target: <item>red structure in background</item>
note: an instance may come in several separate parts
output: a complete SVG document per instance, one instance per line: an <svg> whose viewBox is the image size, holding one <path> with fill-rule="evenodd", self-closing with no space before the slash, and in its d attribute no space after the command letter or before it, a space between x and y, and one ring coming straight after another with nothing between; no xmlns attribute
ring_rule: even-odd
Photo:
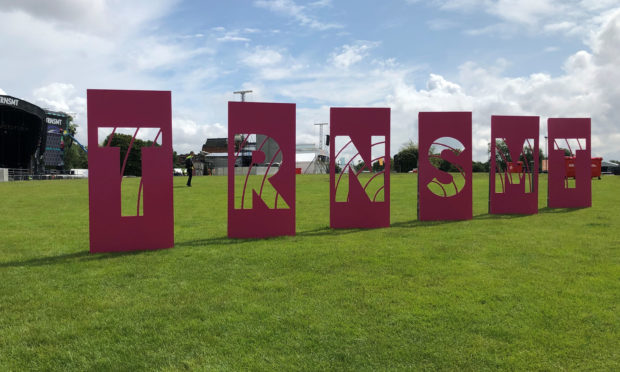
<svg viewBox="0 0 620 372"><path fill-rule="evenodd" d="M252 151L252 160L247 169L242 168L244 174L235 177L235 163L246 143L242 143L237 146L228 145L228 236L232 238L259 238L286 235L295 235L295 146L296 104L241 102L228 102L228 144L235 144L235 134L241 134L245 140L252 134L265 135L279 147L277 153L281 153L282 160L276 174L268 176L268 172L263 175L251 175L251 169L259 164L267 162L269 170L275 159L267 159L265 154L261 149L262 144L256 144L256 149ZM270 208L264 200L263 189L274 189L275 199L274 207ZM257 177L261 177L258 189L245 187ZM236 192L235 182L243 182L242 192ZM235 197L243 201L240 205L236 202ZM247 194L251 200L244 199Z"/></svg>
<svg viewBox="0 0 620 372"><path fill-rule="evenodd" d="M539 135L539 117L513 116L491 116L491 143L489 214L536 214L538 210L538 183L539 145L538 141ZM523 154L526 147L532 155L533 165L519 160ZM497 140L503 140L508 150L508 154L504 154L497 147ZM506 166L502 170L497 161L498 155ZM497 182L499 176L499 189Z"/></svg>
<svg viewBox="0 0 620 372"><path fill-rule="evenodd" d="M90 252L112 252L169 248L174 246L174 225L172 179L172 161L171 95L168 91L94 90L87 90L88 134ZM120 167L120 148L107 146L101 147L98 142L98 130L103 127L113 127L113 135L117 128L137 128L136 133L141 128L155 128L159 129L155 142L161 138L161 146L142 148L142 176L140 184L136 216L121 216L121 184L124 166ZM140 215L140 193L143 193L143 215Z"/></svg>
<svg viewBox="0 0 620 372"><path fill-rule="evenodd" d="M330 228L365 228L388 227L390 223L390 158L389 154L390 142L390 108L330 108L330 137L332 141L330 148ZM342 152L350 148L355 152L346 165L342 168L340 173L336 174L336 161ZM383 170L373 174L363 186L359 179L361 173L365 170L372 171L372 164L376 162L382 163L384 158ZM336 139L341 136L350 140L336 154ZM381 154L376 157L372 156L372 148L380 145L383 149ZM358 159L364 162L364 166L357 170L352 167L353 162ZM343 188L340 193L345 195L344 201L338 201L336 196L339 187ZM341 182L345 176L348 180L348 190L345 182ZM373 183L377 183L376 187L368 188ZM383 196L382 200L377 200L379 195Z"/></svg>
<svg viewBox="0 0 620 372"><path fill-rule="evenodd" d="M419 128L418 195L418 219L422 221L435 220L464 220L473 218L472 191L472 112L419 112ZM438 164L442 160L447 161L459 170L455 173L449 173L438 168ZM454 147L453 142L459 143L464 148L460 151ZM443 149L440 154L429 153L434 149ZM442 190L439 193L433 190ZM458 182L454 179L456 175Z"/></svg>
<svg viewBox="0 0 620 372"><path fill-rule="evenodd" d="M553 208L570 208L591 207L591 144L590 140L591 130L591 120L587 118L549 118L548 124L549 173L548 190L548 207ZM565 149L573 155L573 148L570 143L576 144L574 162L574 184L569 182L568 171L570 164L565 161Z"/></svg>
<svg viewBox="0 0 620 372"><path fill-rule="evenodd" d="M596 178L600 179L602 172L601 168L602 166L602 157L592 157L591 160L591 178ZM567 179L571 178L575 179L575 161L576 157L570 156L565 156L566 174Z"/></svg>
<svg viewBox="0 0 620 372"><path fill-rule="evenodd" d="M510 173L515 174L522 173L524 168L522 160L517 162L509 162L507 166L507 172Z"/></svg>

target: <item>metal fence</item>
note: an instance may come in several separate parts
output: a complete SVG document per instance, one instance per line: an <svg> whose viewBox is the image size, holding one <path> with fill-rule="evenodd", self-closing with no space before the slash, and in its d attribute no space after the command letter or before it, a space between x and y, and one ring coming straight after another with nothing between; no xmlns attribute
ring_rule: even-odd
<svg viewBox="0 0 620 372"><path fill-rule="evenodd" d="M71 179L75 179L86 178L82 175L79 175L63 173L62 172L46 174L33 174L29 169L24 169L8 168L8 181L20 181L43 180L56 180Z"/></svg>

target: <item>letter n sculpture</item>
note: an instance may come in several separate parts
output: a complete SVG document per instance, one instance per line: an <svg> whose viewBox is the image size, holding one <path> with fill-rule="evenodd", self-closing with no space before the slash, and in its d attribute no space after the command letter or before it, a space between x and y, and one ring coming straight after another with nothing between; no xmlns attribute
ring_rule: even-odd
<svg viewBox="0 0 620 372"><path fill-rule="evenodd" d="M548 123L548 160L549 164L548 177L548 207L553 208L572 208L591 207L591 144L590 140L591 130L591 120L587 118L549 118Z"/></svg>
<svg viewBox="0 0 620 372"><path fill-rule="evenodd" d="M388 227L390 223L390 159L389 155L390 141L390 108L330 108L330 138L332 142L330 149L330 227L335 228L365 228ZM336 163L340 169L336 173Z"/></svg>
<svg viewBox="0 0 620 372"><path fill-rule="evenodd" d="M538 210L538 176L539 154L539 117L527 116L491 116L491 142L489 214L536 214Z"/></svg>
<svg viewBox="0 0 620 372"><path fill-rule="evenodd" d="M296 108L294 104L243 102L228 102L228 236L232 238L259 238L284 235L295 235L295 142Z"/></svg>
<svg viewBox="0 0 620 372"><path fill-rule="evenodd" d="M171 95L170 91L87 90L88 127L89 195L90 253L161 249L174 247L174 225L172 179L172 160ZM137 195L137 205L130 215L121 215L121 187L124 172L136 135L140 129L150 130L153 134L153 144L141 148L141 175ZM111 146L112 139L117 129L129 127L136 130L122 160L120 148ZM106 140L97 137L101 128L111 128L111 134Z"/></svg>
<svg viewBox="0 0 620 372"><path fill-rule="evenodd" d="M418 199L418 219L423 221L438 220L463 220L472 218L472 112L419 112L419 130Z"/></svg>

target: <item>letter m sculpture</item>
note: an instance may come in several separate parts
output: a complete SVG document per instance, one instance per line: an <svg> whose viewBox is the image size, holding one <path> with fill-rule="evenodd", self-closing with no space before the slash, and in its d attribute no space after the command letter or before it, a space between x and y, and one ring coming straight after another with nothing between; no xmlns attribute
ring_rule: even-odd
<svg viewBox="0 0 620 372"><path fill-rule="evenodd" d="M591 118L549 118L548 123L548 156L549 160L548 183L548 208L574 208L591 207Z"/></svg>
<svg viewBox="0 0 620 372"><path fill-rule="evenodd" d="M232 238L258 238L285 235L295 235L295 131L296 119L295 104L243 102L229 102L228 143L228 236Z"/></svg>
<svg viewBox="0 0 620 372"><path fill-rule="evenodd" d="M536 214L538 210L538 175L539 153L539 117L531 116L491 116L491 140L490 177L489 214Z"/></svg>
<svg viewBox="0 0 620 372"><path fill-rule="evenodd" d="M89 195L90 253L161 249L174 247L174 225L172 179L171 93L167 91L93 90L87 90L89 162ZM135 136L131 141L121 166L120 147L110 147L110 142L102 143L98 136L99 128L113 128L110 140L117 128L136 128L136 133L142 128L155 128L156 135L153 142L161 141L161 146L150 146L141 148L142 172L138 194L137 216L123 216L121 212L121 185L124 170ZM143 200L142 213L139 200Z"/></svg>

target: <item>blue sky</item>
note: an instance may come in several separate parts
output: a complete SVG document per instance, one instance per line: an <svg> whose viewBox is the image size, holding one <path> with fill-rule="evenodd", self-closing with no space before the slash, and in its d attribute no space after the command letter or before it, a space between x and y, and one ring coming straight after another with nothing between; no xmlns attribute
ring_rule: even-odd
<svg viewBox="0 0 620 372"><path fill-rule="evenodd" d="M313 123L329 121L329 106L392 107L392 154L407 140L417 141L417 112L465 110L474 111L474 158L485 161L492 114L541 115L541 137L546 131L546 117L592 117L593 154L620 160L620 49L620 5L617 1L489 0L296 1L292 0L216 1L136 0L58 0L53 2L0 0L0 43L6 49L0 62L0 91L50 108L74 112L81 129L78 139L86 140L85 90L89 88L171 90L173 95L173 143L179 153L199 149L207 137L226 136L226 101L239 99L232 94L233 90L252 89L251 101L290 102L297 103L297 142L316 142L318 133Z"/></svg>

